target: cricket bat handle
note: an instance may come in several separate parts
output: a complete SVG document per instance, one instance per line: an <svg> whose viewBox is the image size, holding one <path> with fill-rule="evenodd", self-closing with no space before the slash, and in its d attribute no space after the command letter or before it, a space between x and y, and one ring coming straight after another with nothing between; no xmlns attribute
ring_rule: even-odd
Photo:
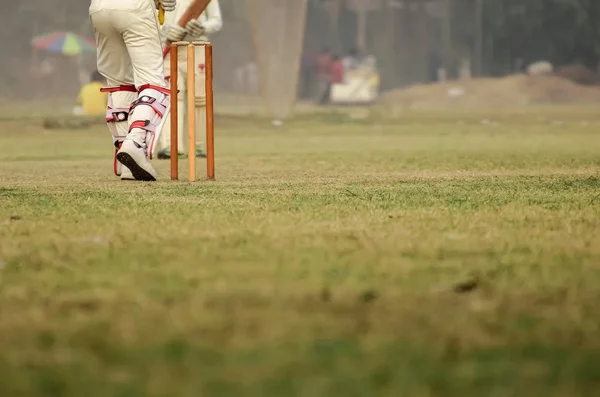
<svg viewBox="0 0 600 397"><path fill-rule="evenodd" d="M161 6L158 11L158 19L161 26L164 25L165 21L165 11L163 7Z"/></svg>

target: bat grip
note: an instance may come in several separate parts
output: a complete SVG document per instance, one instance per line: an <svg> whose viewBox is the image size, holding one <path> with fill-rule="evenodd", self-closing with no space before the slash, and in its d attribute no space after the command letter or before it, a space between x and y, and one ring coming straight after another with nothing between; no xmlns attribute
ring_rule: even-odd
<svg viewBox="0 0 600 397"><path fill-rule="evenodd" d="M158 14L158 19L161 26L164 25L165 21L165 11L163 7L159 7Z"/></svg>

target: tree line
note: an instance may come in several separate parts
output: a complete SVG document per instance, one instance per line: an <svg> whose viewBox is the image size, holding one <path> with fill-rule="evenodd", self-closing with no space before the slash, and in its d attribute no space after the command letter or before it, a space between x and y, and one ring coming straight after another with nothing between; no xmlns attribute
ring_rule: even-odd
<svg viewBox="0 0 600 397"><path fill-rule="evenodd" d="M482 74L502 74L520 64L524 65L539 60L547 60L556 65L579 63L595 70L600 60L600 1L596 0L442 0L447 2L449 11L447 15L453 49L466 47L471 50L474 63L478 65Z"/></svg>

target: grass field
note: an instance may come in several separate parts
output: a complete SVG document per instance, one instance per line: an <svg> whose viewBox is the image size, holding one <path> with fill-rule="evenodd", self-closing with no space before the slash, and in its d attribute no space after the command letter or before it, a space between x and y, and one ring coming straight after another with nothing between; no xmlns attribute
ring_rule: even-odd
<svg viewBox="0 0 600 397"><path fill-rule="evenodd" d="M155 162L163 179L155 184L118 181L111 173L111 142L104 126L80 130L43 130L37 121L7 120L0 122L0 395L8 397L265 396L394 396L592 396L600 383L600 112L546 111L483 117L479 115L407 115L400 119L373 118L353 121L341 115L304 116L277 129L261 119L217 119L217 182L167 182L168 162Z"/></svg>

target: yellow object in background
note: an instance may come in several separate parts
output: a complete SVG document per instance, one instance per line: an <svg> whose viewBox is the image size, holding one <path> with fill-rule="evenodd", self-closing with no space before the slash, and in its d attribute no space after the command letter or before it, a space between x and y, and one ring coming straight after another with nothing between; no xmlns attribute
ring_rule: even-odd
<svg viewBox="0 0 600 397"><path fill-rule="evenodd" d="M165 11L161 6L158 11L158 19L161 26L164 25L165 19Z"/></svg>
<svg viewBox="0 0 600 397"><path fill-rule="evenodd" d="M99 82L92 82L83 86L79 94L78 101L82 108L84 115L106 115L107 99L108 94L100 92L100 90L103 86L103 84Z"/></svg>

